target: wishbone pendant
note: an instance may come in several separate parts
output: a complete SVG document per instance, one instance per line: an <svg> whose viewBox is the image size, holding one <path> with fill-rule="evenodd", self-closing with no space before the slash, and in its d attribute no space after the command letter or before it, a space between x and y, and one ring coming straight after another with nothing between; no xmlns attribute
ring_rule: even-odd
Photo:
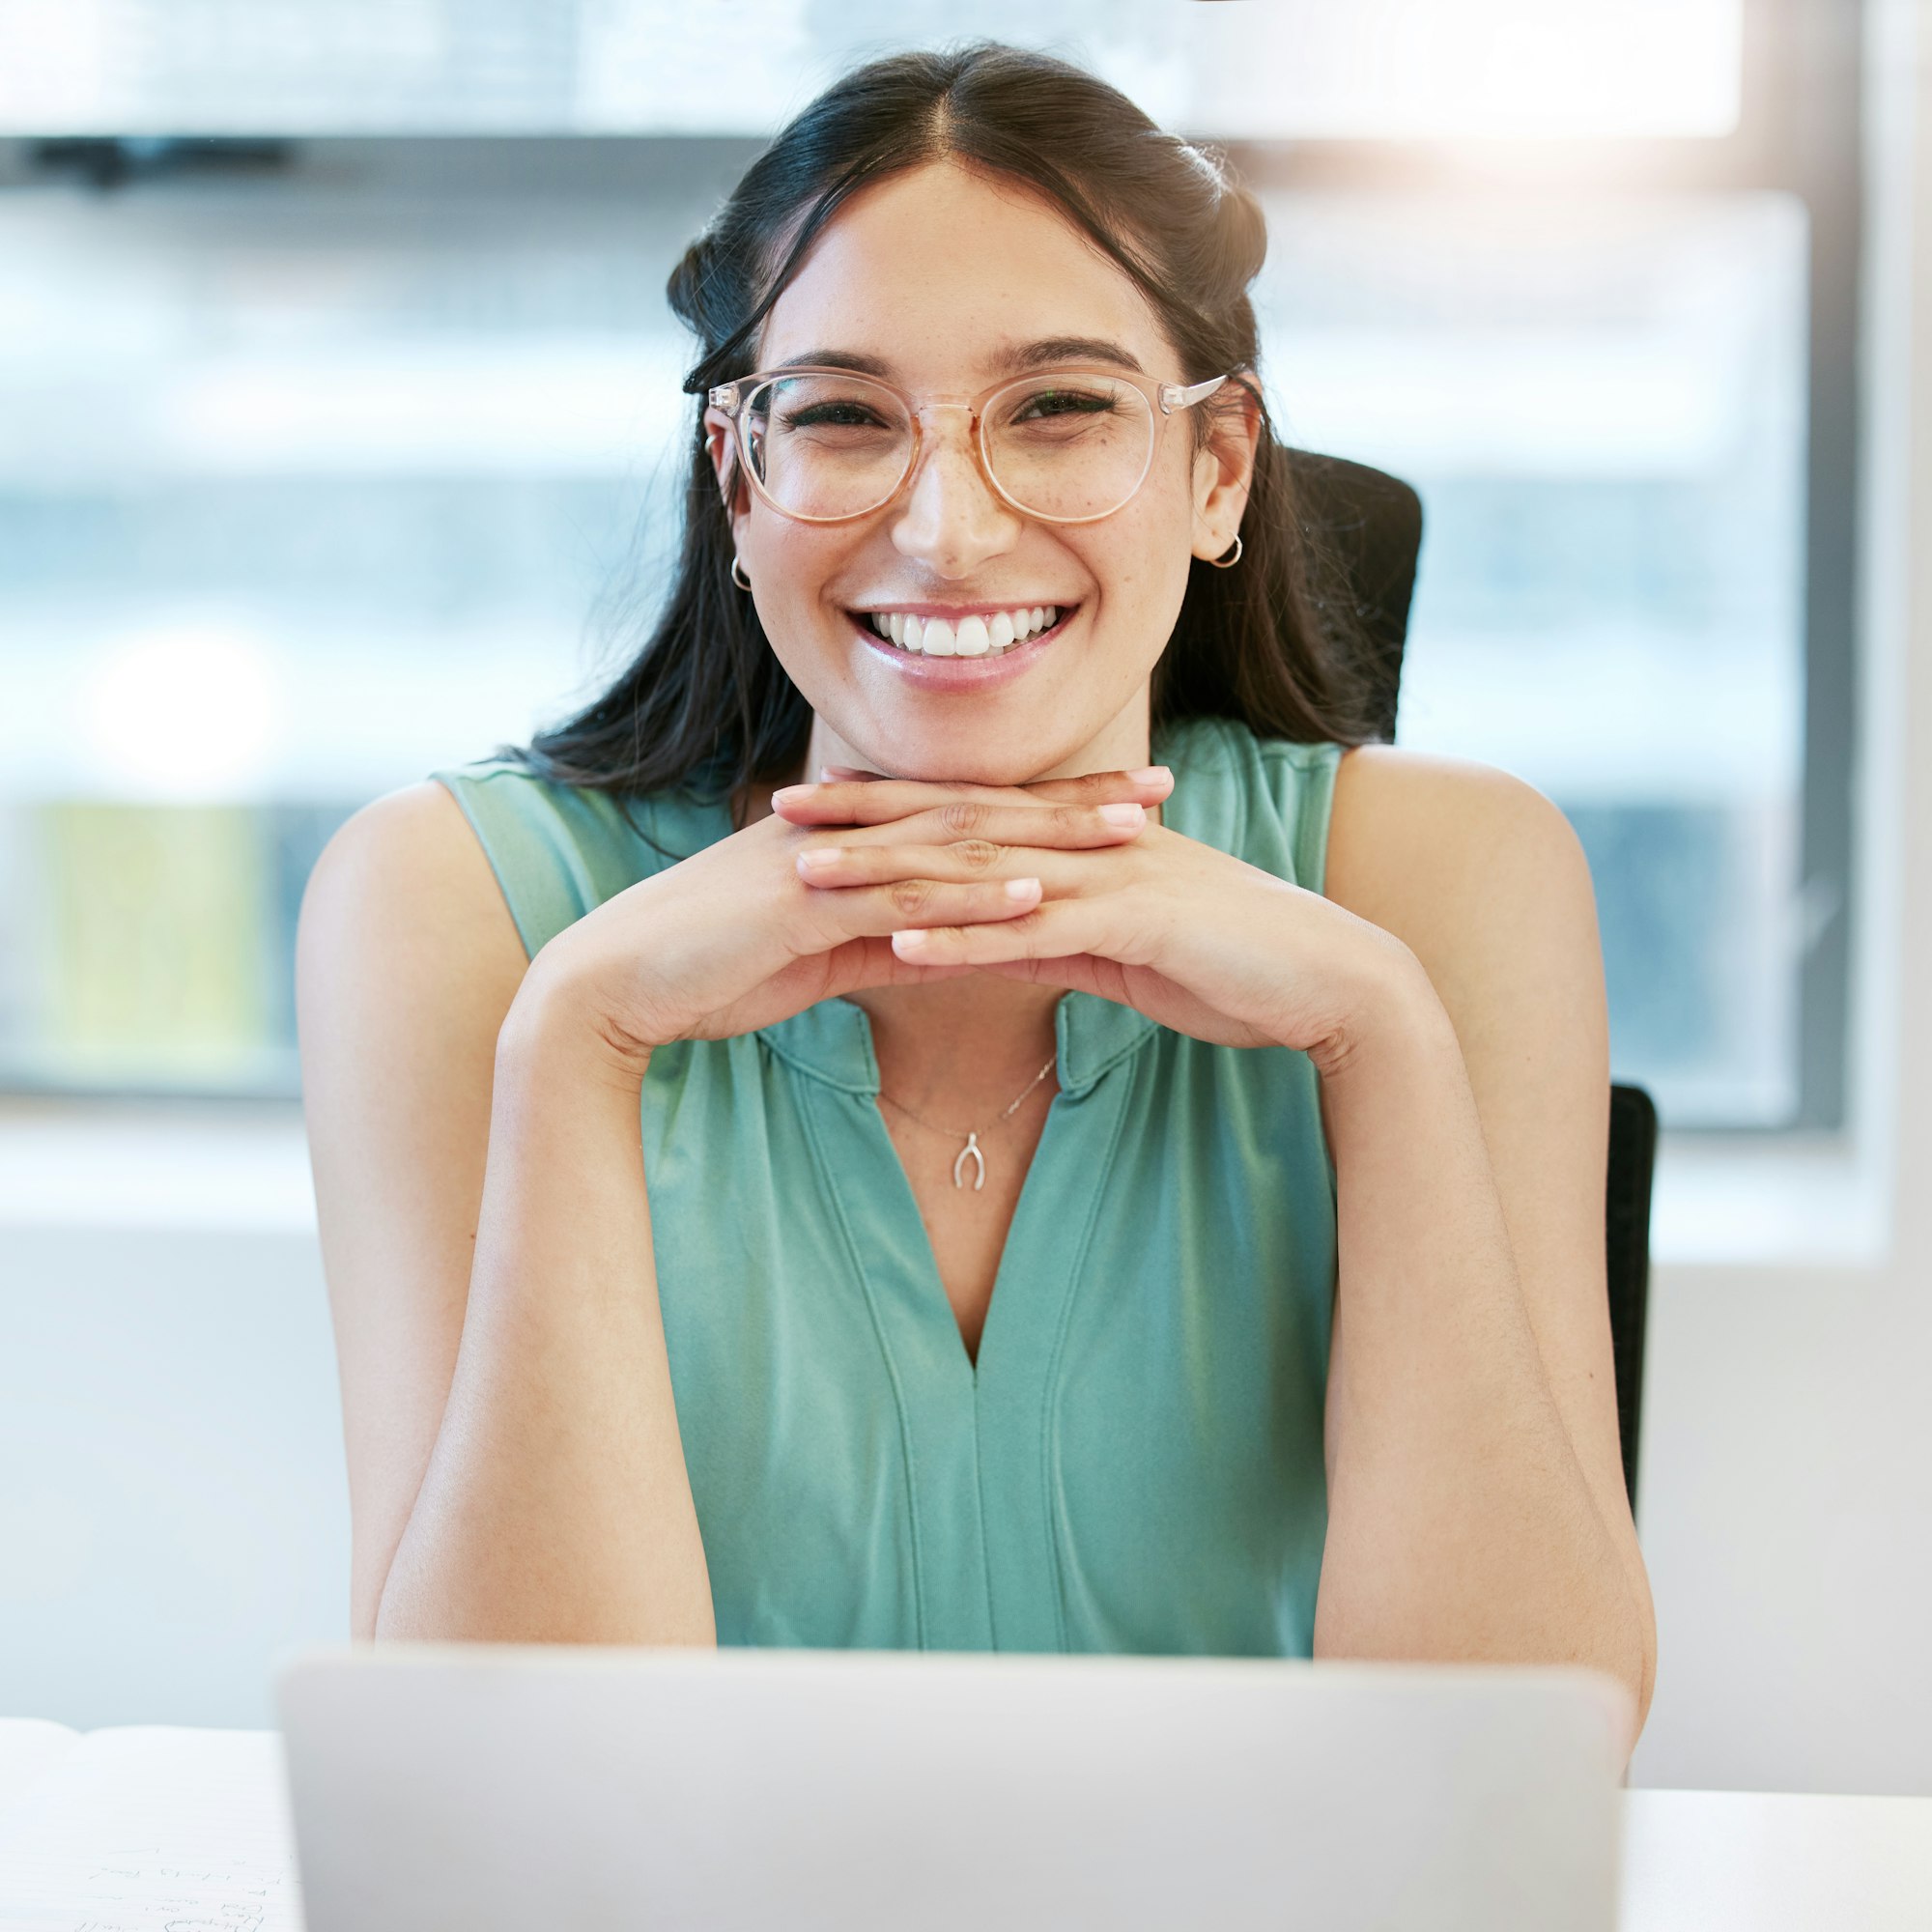
<svg viewBox="0 0 1932 1932"><path fill-rule="evenodd" d="M963 1165L969 1153L978 1164L978 1172L974 1184L976 1191L983 1188L985 1166L983 1155L977 1144L977 1132L969 1135L966 1146L955 1159L953 1170L953 1182L956 1188L963 1186L962 1172Z"/></svg>

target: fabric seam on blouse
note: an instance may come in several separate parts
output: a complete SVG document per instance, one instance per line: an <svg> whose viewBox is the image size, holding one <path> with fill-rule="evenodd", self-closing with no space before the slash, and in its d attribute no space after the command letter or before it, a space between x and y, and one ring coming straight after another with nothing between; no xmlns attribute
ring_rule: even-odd
<svg viewBox="0 0 1932 1932"><path fill-rule="evenodd" d="M984 1462L980 1437L980 1409L978 1385L978 1360L974 1364L974 1396L972 1407L972 1420L974 1435L974 1485L982 1554L981 1571L986 1605L989 1648L996 1652L1000 1649L1000 1622L996 1609L993 1577L993 1566L987 1545L987 1511Z"/></svg>
<svg viewBox="0 0 1932 1932"><path fill-rule="evenodd" d="M1098 1165L1086 1223L1072 1260L1046 1371L1040 1407L1039 1462L1044 1523L1053 1581L1053 1600L1061 1652L1070 1651L1057 1490L1060 1467L1057 1432L1063 1392L1061 1365L1086 1262L1125 1125L1126 1107L1124 1094L1116 1111L1104 1156Z"/></svg>

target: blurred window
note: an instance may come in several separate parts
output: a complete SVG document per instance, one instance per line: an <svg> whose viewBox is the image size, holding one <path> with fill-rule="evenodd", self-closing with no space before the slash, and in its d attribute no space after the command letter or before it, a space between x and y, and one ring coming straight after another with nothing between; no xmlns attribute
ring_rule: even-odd
<svg viewBox="0 0 1932 1932"><path fill-rule="evenodd" d="M208 133L767 133L846 66L891 46L961 35L955 0L715 0L698 12L670 0L0 0L0 132ZM1241 138L1406 138L1442 135L1702 136L1727 133L1739 115L1743 0L1294 0L1255 7L1179 7L1170 0L980 0L965 31L1071 52L1124 88L1162 124Z"/></svg>
<svg viewBox="0 0 1932 1932"><path fill-rule="evenodd" d="M1272 196L1264 329L1271 359L1271 403L1290 440L1388 469L1421 491L1427 529L1397 721L1399 744L1482 759L1524 777L1565 808L1589 855L1597 887L1618 1076L1648 1085L1671 1123L1776 1125L1797 1112L1800 934L1793 925L1804 790L1806 217L1789 193L1484 201L1397 196Z"/></svg>
<svg viewBox="0 0 1932 1932"><path fill-rule="evenodd" d="M692 405L678 390L690 347L663 303L668 270L778 121L851 59L952 25L937 7L722 6L685 73L686 13L616 0L542 7L276 0L0 0L0 45L37 49L1 71L0 250L0 1083L13 1091L296 1093L290 952L303 880L328 832L361 801L528 734L599 688L627 654L665 582ZM1269 394L1291 440L1388 468L1421 489L1428 521L1397 742L1504 765L1557 800L1583 839L1598 888L1618 1076L1650 1086L1670 1127L1833 1125L1841 1103L1849 744L1830 722L1850 705L1851 304L1856 207L1857 87L1812 69L1806 117L1795 113L1789 7L1720 0L1384 0L1252 9L1060 0L974 24L1088 59L1167 122L1226 140L1266 202L1272 242L1260 292ZM726 88L709 61L722 43L745 48ZM370 121L440 138L365 138Z"/></svg>

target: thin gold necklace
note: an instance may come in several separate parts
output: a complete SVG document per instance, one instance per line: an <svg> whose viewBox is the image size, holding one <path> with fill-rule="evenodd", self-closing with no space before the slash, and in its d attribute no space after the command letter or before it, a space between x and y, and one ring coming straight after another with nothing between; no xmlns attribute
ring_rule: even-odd
<svg viewBox="0 0 1932 1932"><path fill-rule="evenodd" d="M963 1137L967 1143L954 1161L952 1173L955 1189L963 1186L963 1166L969 1154L979 1165L974 1186L976 1191L982 1189L985 1176L985 1159L978 1141L979 1130L947 1129L924 1120L881 1090L878 1097L888 1100L919 1123L953 1137ZM1009 1117L1055 1065L1057 1054L1049 1057L1027 1087L991 1125L1000 1124Z"/></svg>

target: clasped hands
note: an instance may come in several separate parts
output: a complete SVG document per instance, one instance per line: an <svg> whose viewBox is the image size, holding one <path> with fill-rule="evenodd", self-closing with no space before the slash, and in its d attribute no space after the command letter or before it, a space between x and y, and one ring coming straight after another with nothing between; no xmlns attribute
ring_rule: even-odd
<svg viewBox="0 0 1932 1932"><path fill-rule="evenodd" d="M1151 820L1145 810L1172 794L1173 773L1158 766L1147 780L1122 770L1008 786L893 779L845 767L824 767L820 783L790 786L773 794L774 814L816 834L794 854L798 877L815 892L890 887L907 921L891 938L895 954L911 965L969 969L1089 992L1134 1008L1158 1023L1216 1044L1283 1045L1309 1052L1320 1068L1345 1055L1371 996L1385 990L1413 957L1398 940L1326 898ZM995 881L1019 890L970 924L921 924L920 913L936 887Z"/></svg>

